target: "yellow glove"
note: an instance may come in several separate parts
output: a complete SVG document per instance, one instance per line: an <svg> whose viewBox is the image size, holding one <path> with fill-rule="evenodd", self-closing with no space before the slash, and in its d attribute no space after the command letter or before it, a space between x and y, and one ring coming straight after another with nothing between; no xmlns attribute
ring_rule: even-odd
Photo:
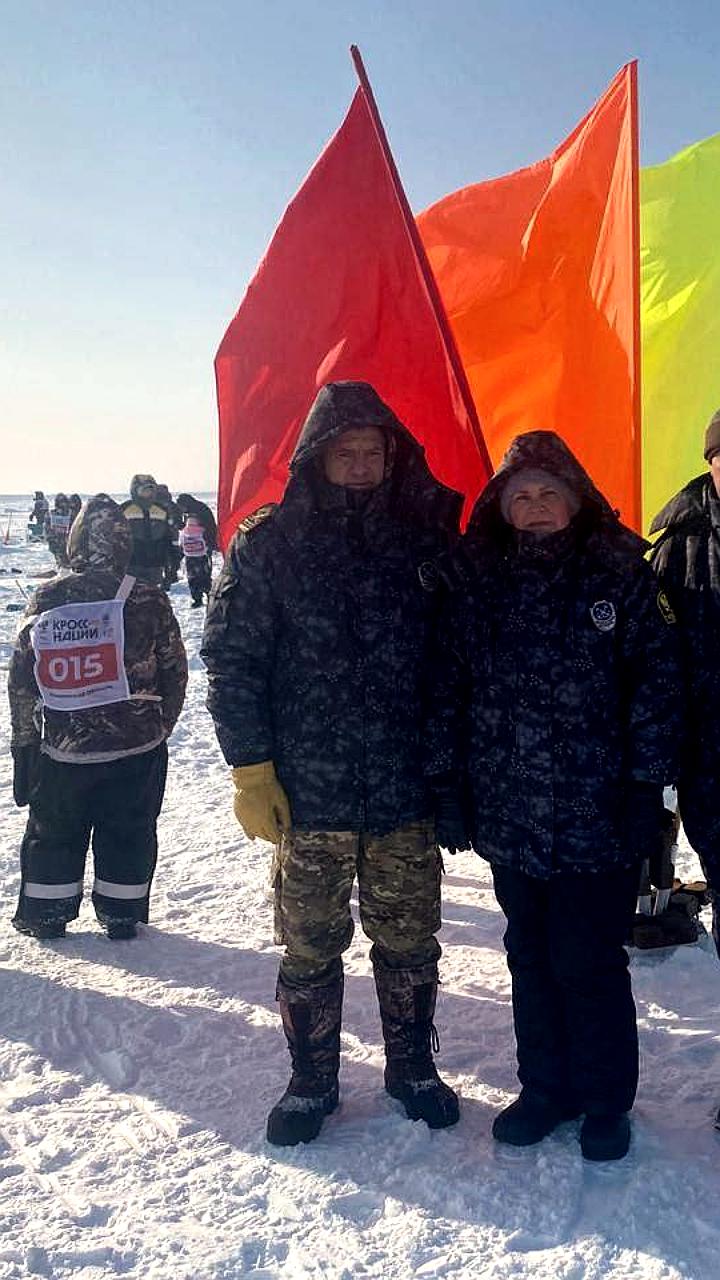
<svg viewBox="0 0 720 1280"><path fill-rule="evenodd" d="M276 844L280 842L281 834L290 830L291 820L287 797L276 775L272 760L261 763L233 768L232 774L236 789L234 800L234 813L247 836L252 839L260 838Z"/></svg>

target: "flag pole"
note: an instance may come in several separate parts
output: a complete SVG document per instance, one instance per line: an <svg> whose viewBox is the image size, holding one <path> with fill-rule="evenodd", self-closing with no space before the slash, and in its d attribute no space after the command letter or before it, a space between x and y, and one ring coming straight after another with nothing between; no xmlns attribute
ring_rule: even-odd
<svg viewBox="0 0 720 1280"><path fill-rule="evenodd" d="M407 231L413 245L425 286L441 332L449 359L468 417L476 445L487 470L488 478L493 474L494 469L487 448L467 377L451 330L449 322L429 260L400 178L361 55L357 46L353 44L349 48L356 72L368 106L377 137L383 152L395 193L403 215Z"/></svg>
<svg viewBox="0 0 720 1280"><path fill-rule="evenodd" d="M633 394L633 413L636 443L634 454L634 494L636 509L637 530L642 534L644 529L643 492L643 435L642 412L642 362L640 300L640 210L639 187L639 134L638 61L634 60L629 64L630 82L631 159L631 240L633 260L633 373L634 377Z"/></svg>

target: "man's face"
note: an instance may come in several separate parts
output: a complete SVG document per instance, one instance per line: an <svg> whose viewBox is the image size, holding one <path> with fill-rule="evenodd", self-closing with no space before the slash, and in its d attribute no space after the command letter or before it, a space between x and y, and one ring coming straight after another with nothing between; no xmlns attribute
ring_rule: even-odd
<svg viewBox="0 0 720 1280"><path fill-rule="evenodd" d="M386 447L384 434L379 427L349 428L325 445L323 456L325 475L330 483L358 491L371 490L378 487L383 481L385 469Z"/></svg>
<svg viewBox="0 0 720 1280"><path fill-rule="evenodd" d="M715 486L716 493L720 496L720 453L715 453L710 462L711 475Z"/></svg>
<svg viewBox="0 0 720 1280"><path fill-rule="evenodd" d="M509 502L508 520L515 529L541 535L545 535L561 530L569 525L571 518L571 511L562 485L554 483L552 479L540 481L527 479L516 491Z"/></svg>

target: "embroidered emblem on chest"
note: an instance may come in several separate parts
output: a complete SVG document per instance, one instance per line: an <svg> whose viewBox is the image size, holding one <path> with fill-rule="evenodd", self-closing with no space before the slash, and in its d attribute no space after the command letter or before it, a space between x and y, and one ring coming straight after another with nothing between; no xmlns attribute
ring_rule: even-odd
<svg viewBox="0 0 720 1280"><path fill-rule="evenodd" d="M593 622L597 629L602 632L607 632L613 630L616 624L617 616L614 604L610 601L604 600L600 600L595 602L590 608L590 615Z"/></svg>

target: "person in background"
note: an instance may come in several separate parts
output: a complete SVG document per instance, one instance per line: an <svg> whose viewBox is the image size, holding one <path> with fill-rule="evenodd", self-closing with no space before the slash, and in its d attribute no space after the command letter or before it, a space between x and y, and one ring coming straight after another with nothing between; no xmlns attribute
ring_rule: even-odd
<svg viewBox="0 0 720 1280"><path fill-rule="evenodd" d="M49 503L42 490L35 490L33 505L29 518L28 529L31 537L36 539L45 538L45 523L49 513Z"/></svg>
<svg viewBox="0 0 720 1280"><path fill-rule="evenodd" d="M687 837L700 858L713 905L713 936L720 955L720 809L714 796L720 758L720 521L720 409L711 418L704 436L704 457L709 469L693 479L669 500L652 522L650 534L660 534L652 550L651 563L678 619L685 690L686 719L681 753L678 792L680 814ZM715 1122L720 1128L720 1111Z"/></svg>
<svg viewBox="0 0 720 1280"><path fill-rule="evenodd" d="M283 500L244 521L234 538L210 602L201 654L210 675L208 702L222 751L234 774L236 815L247 836L275 843L276 940L284 946L276 992L292 1064L290 1084L268 1117L267 1138L278 1146L311 1141L337 1105L343 982L342 956L354 936L349 896L358 877L361 923L373 943L371 954L386 1051L385 1087L411 1118L441 1129L458 1121L458 1098L439 1076L433 1061L434 1015L438 985L441 859L436 845L433 806L422 776L422 710L437 606L433 562L457 531L461 498L435 480L416 441L369 384L339 381L321 388L303 426Z"/></svg>
<svg viewBox="0 0 720 1280"><path fill-rule="evenodd" d="M202 607L205 596L209 596L211 588L212 564L206 541L204 528L197 517L188 515L179 535L179 547L185 559L187 580L193 608Z"/></svg>
<svg viewBox="0 0 720 1280"><path fill-rule="evenodd" d="M77 493L74 493L69 496L68 502L70 519L71 526L74 520L81 510L82 505L82 501L80 497Z"/></svg>
<svg viewBox="0 0 720 1280"><path fill-rule="evenodd" d="M166 508L157 500L157 485L152 475L138 474L133 477L130 486L130 498L121 504L122 511L130 527L132 538L132 548L129 569L133 576L151 585L158 586L162 584L173 543L173 536Z"/></svg>
<svg viewBox="0 0 720 1280"><path fill-rule="evenodd" d="M53 508L48 513L45 523L45 529L48 546L54 556L58 570L67 568L69 563L66 544L71 521L69 501L65 493L58 493L54 500Z"/></svg>
<svg viewBox="0 0 720 1280"><path fill-rule="evenodd" d="M624 943L634 916L641 862L661 845L664 829L663 785L674 780L682 706L675 620L644 558L647 543L623 525L563 441L552 431L534 431L517 437L478 501L449 574L452 585L435 672L434 706L426 735L430 778L454 778L465 793L472 845L491 865L496 895L508 922L504 940L511 977L520 1095L494 1119L495 1140L520 1147L538 1142L561 1122L584 1114L579 1143L586 1160L616 1160L627 1154L631 1135L629 1119L638 1080L638 1045L635 1010Z"/></svg>
<svg viewBox="0 0 720 1280"><path fill-rule="evenodd" d="M186 493L180 493L176 501L180 512L183 517L192 516L198 520L203 528L208 551L211 556L218 546L217 535L217 525L213 513L208 505L190 494Z"/></svg>
<svg viewBox="0 0 720 1280"><path fill-rule="evenodd" d="M8 685L12 725L13 793L17 806L31 806L21 850L21 889L13 924L18 931L41 939L60 938L80 910L86 853L91 839L96 872L92 897L97 918L111 939L134 937L138 921L148 920L149 894L157 857L156 824L164 793L167 765L167 742L182 708L187 680L187 661L177 622L162 591L127 574L132 547L130 528L117 504L102 493L91 499L73 523L69 539L70 572L43 584L29 602L11 661Z"/></svg>

